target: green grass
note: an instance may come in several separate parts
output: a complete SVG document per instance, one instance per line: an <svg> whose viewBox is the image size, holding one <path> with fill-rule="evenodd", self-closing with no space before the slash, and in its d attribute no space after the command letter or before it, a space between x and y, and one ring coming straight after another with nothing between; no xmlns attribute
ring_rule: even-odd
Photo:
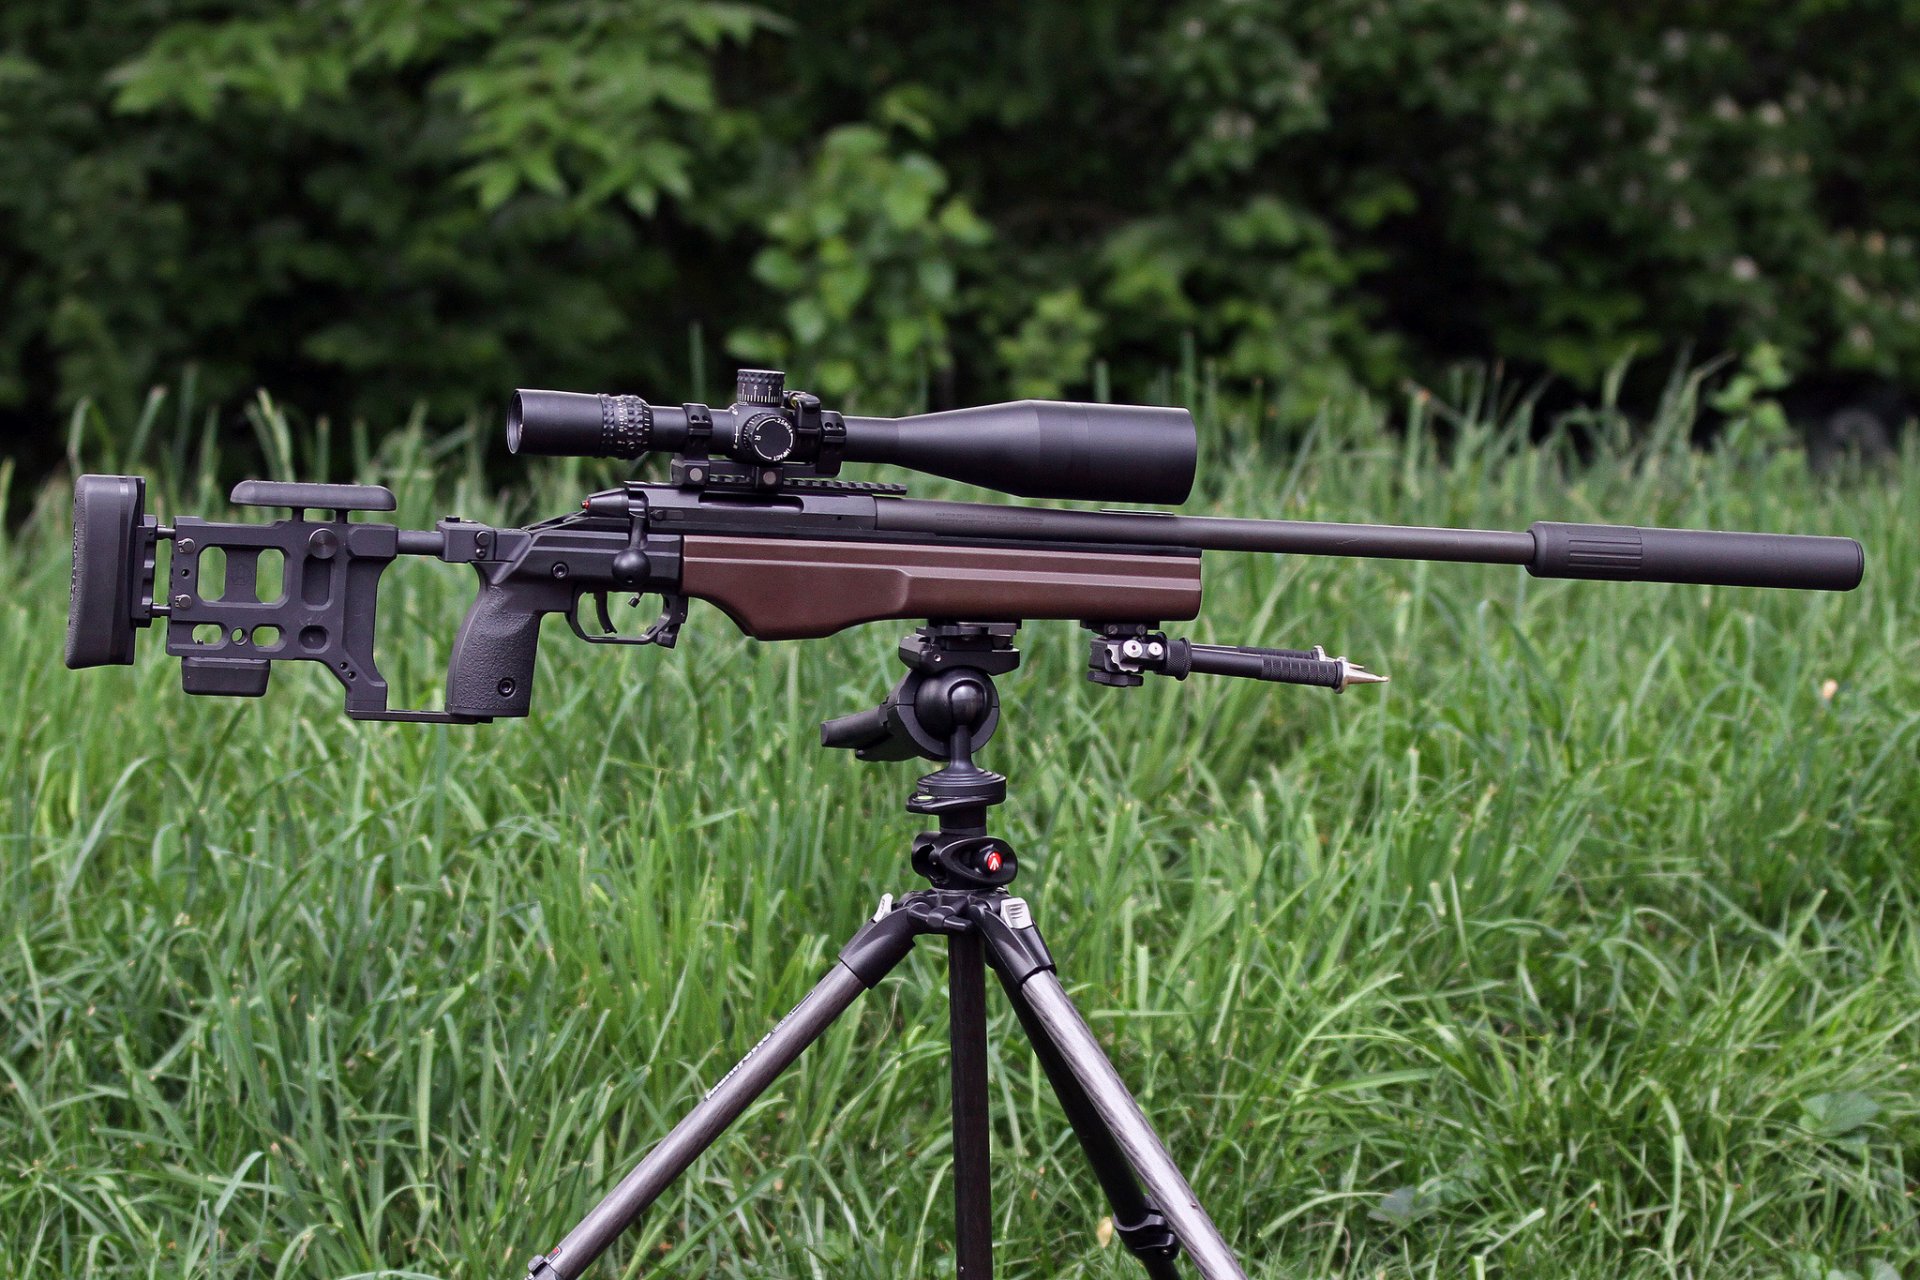
<svg viewBox="0 0 1920 1280"><path fill-rule="evenodd" d="M1868 585L1850 596L1535 581L1515 569L1211 555L1202 639L1330 646L1394 676L1343 696L1203 679L1112 692L1082 679L1083 638L1067 623L1030 625L987 763L1016 779L1002 822L1069 986L1255 1276L1920 1277L1914 1186L1920 1159L1920 865L1920 453L1886 476L1814 480L1792 456L1688 453L1673 422L1631 455L1587 464L1468 422L1447 450L1353 412L1324 423L1302 451L1262 450L1231 420L1207 427L1208 477L1194 511L1502 527L1555 518L1853 533L1869 546ZM321 672L284 667L264 703L185 699L152 634L135 668L71 673L61 667L67 504L56 488L0 546L0 661L13 692L0 729L6 808L0 866L0 1269L15 1276L510 1276L561 1232L813 981L880 892L913 888L900 809L914 765L867 765L818 749L815 721L871 704L895 679L893 624L804 645L749 643L703 607L675 652L589 650L549 623L533 720L475 730L349 724ZM599 1273L877 1278L950 1273L942 956L931 943L824 1039L670 1195ZM1121 1247L1098 1243L1103 1205L1005 1007L994 998L998 1259L1005 1277L1135 1275ZM404 522L554 514L603 473L557 464L515 496L487 492L460 436L434 453L416 431L361 464L400 490ZM381 657L404 694L430 696L472 580L447 565L408 563L389 576ZM119 444L82 451L94 470L159 456L163 511L224 511L196 472L200 438L153 415ZM266 414L268 453L287 471L299 450Z"/></svg>

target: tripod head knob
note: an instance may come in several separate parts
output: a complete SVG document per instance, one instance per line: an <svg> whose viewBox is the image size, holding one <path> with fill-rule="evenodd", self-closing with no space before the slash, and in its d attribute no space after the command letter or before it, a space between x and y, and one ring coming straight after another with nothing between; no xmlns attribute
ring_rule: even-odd
<svg viewBox="0 0 1920 1280"><path fill-rule="evenodd" d="M984 745L986 738L978 733L992 720L997 723L997 696L987 676L967 668L941 672L922 679L914 693L914 713L922 728L949 744L957 732L966 731L966 747L968 753Z"/></svg>
<svg viewBox="0 0 1920 1280"><path fill-rule="evenodd" d="M822 745L854 751L862 761L903 760L916 756L945 763L983 748L998 726L999 702L992 676L1015 669L1020 653L1011 645L1017 624L944 623L924 626L902 641L898 655L910 669L878 707L822 723ZM965 741L956 743L956 733L966 729Z"/></svg>

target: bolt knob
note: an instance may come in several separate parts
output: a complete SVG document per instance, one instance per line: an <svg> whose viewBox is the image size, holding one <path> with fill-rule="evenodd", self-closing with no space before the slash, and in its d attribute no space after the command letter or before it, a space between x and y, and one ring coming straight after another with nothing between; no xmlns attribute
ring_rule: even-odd
<svg viewBox="0 0 1920 1280"><path fill-rule="evenodd" d="M770 407L778 407L784 400L784 372L779 370L751 369L739 369L736 375L736 404Z"/></svg>
<svg viewBox="0 0 1920 1280"><path fill-rule="evenodd" d="M611 568L614 581L624 586L636 586L644 583L650 571L649 561L645 552L630 548L617 554L612 561Z"/></svg>

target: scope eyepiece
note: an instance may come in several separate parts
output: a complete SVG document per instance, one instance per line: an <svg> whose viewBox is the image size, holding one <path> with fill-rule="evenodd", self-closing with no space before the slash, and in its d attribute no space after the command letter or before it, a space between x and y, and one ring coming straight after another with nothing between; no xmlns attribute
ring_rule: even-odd
<svg viewBox="0 0 1920 1280"><path fill-rule="evenodd" d="M637 459L654 449L654 408L637 396L601 395L541 390L519 390L514 393L506 422L509 452L548 456L571 456Z"/></svg>

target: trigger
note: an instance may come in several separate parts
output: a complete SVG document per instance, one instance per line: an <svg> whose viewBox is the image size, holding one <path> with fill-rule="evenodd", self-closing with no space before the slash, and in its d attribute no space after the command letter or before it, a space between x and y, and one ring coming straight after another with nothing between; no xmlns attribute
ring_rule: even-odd
<svg viewBox="0 0 1920 1280"><path fill-rule="evenodd" d="M593 593L598 620L604 633L613 633L616 629L611 617L609 609L609 596L607 592L602 591Z"/></svg>
<svg viewBox="0 0 1920 1280"><path fill-rule="evenodd" d="M639 638L641 644L653 644L667 648L673 648L677 640L679 629L687 619L688 601L684 595L666 594L663 598L663 611Z"/></svg>

